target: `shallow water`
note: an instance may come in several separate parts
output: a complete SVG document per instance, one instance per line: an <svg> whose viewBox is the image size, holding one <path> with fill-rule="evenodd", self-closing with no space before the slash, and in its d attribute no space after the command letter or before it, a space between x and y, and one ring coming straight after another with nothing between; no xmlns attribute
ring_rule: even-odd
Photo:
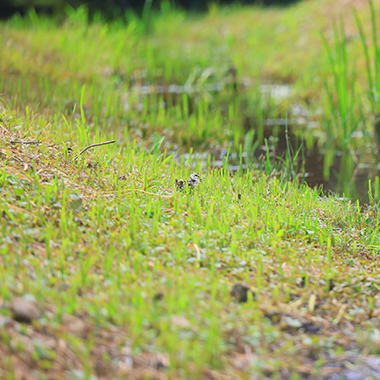
<svg viewBox="0 0 380 380"><path fill-rule="evenodd" d="M315 145L314 150L309 150L305 149L303 153L299 155L295 163L296 175L301 178L311 187L321 187L324 194L335 193L353 200L359 199L362 203L368 203L369 199L369 180L372 179L372 190L374 191L375 176L380 176L380 165L374 162L371 164L360 163L360 158L356 157L356 163L352 161L352 170L344 177L342 174L344 162L344 158L352 160L352 157L344 157L344 153L338 151L335 153L333 163L330 168L328 179L324 174L324 164L325 154ZM226 150L221 150L219 154L213 155L208 152L196 153L192 153L191 158L189 152L183 155L177 154L173 157L180 162L183 158L187 166L191 162L194 168L200 164L202 168L207 168L209 161L214 169L218 169L223 168L228 157L228 167L231 172L235 172L240 169L245 170L254 168L258 169L263 167L263 161L266 160L266 146L262 145L256 149L255 153L249 152L243 152L241 155L242 164L240 166L240 154L235 152L229 152ZM287 145L284 133L281 133L275 138L277 146L269 145L269 150L272 163L280 165L280 158L285 158L287 153ZM296 145L294 136L290 135L289 140L293 147L293 151L297 151L300 145ZM272 126L273 119L267 124ZM276 125L281 124L281 120L279 120Z"/></svg>
<svg viewBox="0 0 380 380"><path fill-rule="evenodd" d="M267 118L262 121L264 129L264 137L268 141L270 156L274 164L279 165L280 161L286 157L289 142L293 153L301 149L295 164L297 176L302 177L307 184L312 187L322 187L325 194L333 192L354 200L358 199L366 203L369 199L368 192L370 179L374 180L380 173L377 161L378 156L376 150L362 160L360 151L353 154L336 151L330 167L328 176L325 175L324 164L326 152L314 142L312 149L301 148L301 139L296 137L300 130L316 131L314 141L318 140L319 126L319 121L310 117L308 110L298 104L289 105L289 118ZM174 97L178 95L189 94L189 96L203 92L217 93L231 89L231 82L226 81L211 83L179 85L175 84L163 85L142 85L132 86L131 91L137 91L142 97L169 94ZM175 159L180 161L184 159L187 166L191 160L193 167L200 164L205 169L210 161L215 169L222 168L228 155L228 167L233 172L240 169L240 155L235 152L229 152L221 149L218 153L204 152L193 153L190 161L189 152L182 155L176 154ZM261 84L258 89L264 102L272 101L277 105L290 100L293 93L293 87L288 84ZM261 145L253 152L243 152L241 169L245 170L254 167L259 168L266 153L266 145ZM245 89L255 86L254 81L245 77L234 90ZM362 132L359 131L352 137L358 139L362 138ZM284 133L288 127L288 143ZM253 128L248 125L247 131ZM189 109L190 114L194 109Z"/></svg>

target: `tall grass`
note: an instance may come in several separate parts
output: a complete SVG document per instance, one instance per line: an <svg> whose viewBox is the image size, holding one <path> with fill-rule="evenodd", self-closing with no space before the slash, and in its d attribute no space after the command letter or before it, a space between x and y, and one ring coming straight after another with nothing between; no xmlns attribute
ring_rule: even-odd
<svg viewBox="0 0 380 380"><path fill-rule="evenodd" d="M326 137L324 164L324 177L328 179L331 173L331 167L338 161L339 169L336 175L338 181L336 190L343 192L347 197L356 196L354 170L359 161L354 149L360 147L364 154L363 146L372 144L371 134L367 133L365 110L362 91L358 87L357 71L355 59L348 54L347 40L344 22L342 18L334 24L334 40L331 46L322 33L322 39L328 58L332 75L332 83L326 82L326 97L324 122ZM365 49L370 87L373 88L373 78L368 50ZM358 17L357 18L364 47L365 45L365 36ZM371 89L372 99L372 103L375 107L376 93ZM355 141L354 137L356 133L361 134L360 140ZM371 1L371 12L375 11ZM372 27L376 29L375 20Z"/></svg>
<svg viewBox="0 0 380 380"><path fill-rule="evenodd" d="M379 32L380 26L376 17L375 5L373 0L369 0L371 16L371 36L369 39L365 34L362 22L357 11L354 9L354 14L359 31L362 45L365 57L367 74L368 86L367 92L371 102L373 114L376 119L377 123L375 123L375 134L379 142L380 130L380 123L377 121L380 116L380 43Z"/></svg>
<svg viewBox="0 0 380 380"><path fill-rule="evenodd" d="M357 96L356 85L356 73L355 64L350 65L350 60L347 53L347 40L345 32L344 22L341 18L339 24L334 23L334 43L331 47L322 33L322 40L327 53L333 78L332 86L326 83L326 92L328 100L326 110L326 122L327 130L330 134L328 141L328 147L334 146L339 149L348 150L351 144L351 139L353 134L358 128L361 121L356 112L360 103Z"/></svg>

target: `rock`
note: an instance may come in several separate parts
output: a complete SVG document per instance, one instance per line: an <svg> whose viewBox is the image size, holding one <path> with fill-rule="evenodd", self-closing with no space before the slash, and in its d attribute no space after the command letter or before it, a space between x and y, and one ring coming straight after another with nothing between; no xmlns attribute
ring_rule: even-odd
<svg viewBox="0 0 380 380"><path fill-rule="evenodd" d="M235 284L232 289L230 293L231 297L235 299L237 302L242 303L247 302L248 298L248 295L249 291L252 295L254 299L255 298L255 294L253 292L248 286L241 284Z"/></svg>
<svg viewBox="0 0 380 380"><path fill-rule="evenodd" d="M17 297L10 303L9 309L13 314L13 319L19 322L30 323L34 320L41 318L42 314L36 302L21 297Z"/></svg>
<svg viewBox="0 0 380 380"><path fill-rule="evenodd" d="M158 293L154 294L153 299L155 301L159 301L163 299L164 298L164 294L161 292L156 292Z"/></svg>

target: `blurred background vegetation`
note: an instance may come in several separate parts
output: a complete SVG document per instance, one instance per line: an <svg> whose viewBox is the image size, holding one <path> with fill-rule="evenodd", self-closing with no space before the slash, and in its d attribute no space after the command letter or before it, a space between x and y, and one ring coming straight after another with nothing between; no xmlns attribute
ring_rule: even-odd
<svg viewBox="0 0 380 380"><path fill-rule="evenodd" d="M0 0L3 18L11 18L2 24L0 35L0 93L17 107L44 107L44 112L75 118L82 98L87 112L86 119L98 132L111 131L120 143L135 141L148 150L165 136L162 148L188 159L193 151L202 156L203 164L215 159L215 167L220 167L228 155L229 164L236 167L242 163L238 159L244 152L244 164L248 167L266 165L268 156L274 162L265 169L269 174L287 159L290 176L303 176L310 186L323 185L324 189L339 192L354 199L368 199L368 179L377 184L380 194L380 56L378 15L380 2L364 0L314 0L293 2L277 0L214 1L186 0L86 0Z"/></svg>
<svg viewBox="0 0 380 380"><path fill-rule="evenodd" d="M35 8L37 12L43 13L54 14L61 13L67 5L76 8L85 4L88 8L90 19L96 11L100 11L106 19L111 19L119 17L126 11L135 11L141 13L145 6L152 7L159 7L162 0L90 0L92 1L85 0L2 0L0 3L0 18L5 19L17 13L24 15L31 7ZM225 4L253 4L266 6L271 5L287 5L298 0L221 0L215 1L193 0L170 0L171 5L180 7L189 10L194 10L199 11L206 10L211 3L220 5Z"/></svg>

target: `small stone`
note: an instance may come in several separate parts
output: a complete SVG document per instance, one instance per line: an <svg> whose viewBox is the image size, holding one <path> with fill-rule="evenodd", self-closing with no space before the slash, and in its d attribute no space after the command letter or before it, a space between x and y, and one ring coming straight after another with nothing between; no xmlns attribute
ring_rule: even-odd
<svg viewBox="0 0 380 380"><path fill-rule="evenodd" d="M253 292L248 286L241 284L235 284L232 289L230 293L231 297L235 299L237 302L242 303L247 302L248 298L248 293L249 291L252 295L254 299L255 298L255 294Z"/></svg>
<svg viewBox="0 0 380 380"><path fill-rule="evenodd" d="M163 299L164 298L164 294L162 292L158 292L153 296L153 300L155 301L159 301Z"/></svg>
<svg viewBox="0 0 380 380"><path fill-rule="evenodd" d="M112 365L111 363L100 359L96 361L94 366L94 370L97 376L102 377L109 377L111 373L112 375L113 369Z"/></svg>
<svg viewBox="0 0 380 380"><path fill-rule="evenodd" d="M173 315L171 319L171 322L173 326L180 328L189 328L191 325L190 321L185 317L183 316L177 315Z"/></svg>
<svg viewBox="0 0 380 380"><path fill-rule="evenodd" d="M19 322L30 323L34 320L41 318L42 314L36 302L21 297L17 297L10 303L9 309L13 314L13 319Z"/></svg>

